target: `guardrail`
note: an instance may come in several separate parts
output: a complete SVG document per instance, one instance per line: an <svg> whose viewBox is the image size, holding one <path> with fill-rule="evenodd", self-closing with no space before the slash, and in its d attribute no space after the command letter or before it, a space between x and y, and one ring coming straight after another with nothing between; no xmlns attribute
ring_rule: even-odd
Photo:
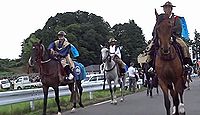
<svg viewBox="0 0 200 115"><path fill-rule="evenodd" d="M33 111L34 109L34 100L44 99L43 98L43 89L41 88L37 88L35 89L18 90L14 91L0 92L0 105L5 105L18 103L23 102L30 102L30 106ZM101 83L98 83L94 84L84 84L82 85L83 89L83 92L89 92L90 96L90 99L92 99L92 92L99 90L103 90L103 84ZM64 96L69 95L72 93L69 90L68 86L60 86L59 89L59 96ZM50 87L49 90L48 97L53 98L51 97L55 97L53 88ZM108 84L105 84L105 89L109 89L109 88ZM119 85L116 86L119 87Z"/></svg>
<svg viewBox="0 0 200 115"><path fill-rule="evenodd" d="M0 105L5 105L17 103L23 102L27 102L30 101L31 110L32 109L34 109L34 100L44 99L43 98L43 89L41 88L38 88L34 89L20 90L14 91L0 92ZM91 100L92 98L92 92L103 89L103 84L101 83L97 84L83 84L83 92L89 92L90 96ZM68 88L68 86L60 86L59 89L59 96L61 96L70 95L71 93ZM53 88L49 88L49 92L48 97L53 98L51 97L55 97ZM108 84L106 84L105 87L105 89L107 89L109 88Z"/></svg>

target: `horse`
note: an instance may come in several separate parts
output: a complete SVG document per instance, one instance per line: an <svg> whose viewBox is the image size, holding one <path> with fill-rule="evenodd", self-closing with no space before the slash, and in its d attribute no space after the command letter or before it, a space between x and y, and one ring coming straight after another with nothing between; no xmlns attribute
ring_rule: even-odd
<svg viewBox="0 0 200 115"><path fill-rule="evenodd" d="M105 74L106 79L109 86L109 88L111 95L111 104L115 104L116 106L117 102L116 97L115 91L116 93L116 85L119 83L120 84L121 98L120 100L122 101L124 100L124 96L123 91L125 83L125 77L121 78L120 78L118 74L118 70L117 63L114 61L113 60L110 54L109 49L108 49L105 47L104 46L101 50L101 54L102 60L104 64L104 68ZM112 83L110 82L114 81L114 86L112 89Z"/></svg>
<svg viewBox="0 0 200 115"><path fill-rule="evenodd" d="M58 115L61 115L61 111L59 97L59 92L60 78L63 78L61 77L66 76L65 71L61 64L58 60L51 58L51 54L50 56L48 50L47 51L42 43L42 41L33 44L32 51L31 55L28 62L30 67L36 66L39 70L39 72L42 84L43 84L42 88L43 88L44 97L43 102L43 115L46 115L47 101L48 95L48 91L49 87L52 87L54 89L55 95L55 99L58 109ZM76 80L72 79L73 80L68 80L68 82L67 83L71 92L71 100L74 104L72 111L75 111L76 106L77 88L79 89L80 97L79 103L81 107L83 107L81 99L82 91L81 82L77 82ZM75 87L76 85L77 87Z"/></svg>
<svg viewBox="0 0 200 115"><path fill-rule="evenodd" d="M170 103L168 91L169 91L173 101L173 109L172 114L175 115L185 114L185 110L183 102L183 96L185 83L184 82L184 71L183 64L180 57L179 56L180 51L177 46L176 41L172 42L171 35L172 37L172 31L174 23L174 19L172 18L167 18L165 17L163 21L159 22L159 20L158 22L159 16L157 12L155 12L157 21L157 23L155 27L157 35L157 45L158 49L156 50L155 59L155 68L156 76L157 74L159 80L159 84L163 92L164 96L164 103L167 115L170 115Z"/></svg>
<svg viewBox="0 0 200 115"><path fill-rule="evenodd" d="M142 68L146 76L145 84L147 88L147 96L153 97L153 88L156 88L157 95L159 95L158 84L158 80L157 76L156 76L154 71L152 70L150 70L150 65L147 63L143 63L142 66Z"/></svg>
<svg viewBox="0 0 200 115"><path fill-rule="evenodd" d="M190 82L192 82L191 76L192 72L192 66L191 68L188 64L185 68L185 70L184 74L187 85L187 89L190 90Z"/></svg>

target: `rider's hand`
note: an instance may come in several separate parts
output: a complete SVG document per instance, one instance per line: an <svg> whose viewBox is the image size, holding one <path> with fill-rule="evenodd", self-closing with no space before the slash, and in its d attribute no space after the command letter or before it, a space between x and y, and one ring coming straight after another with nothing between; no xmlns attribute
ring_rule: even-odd
<svg viewBox="0 0 200 115"><path fill-rule="evenodd" d="M52 55L57 55L59 53L57 52L52 49L50 50Z"/></svg>

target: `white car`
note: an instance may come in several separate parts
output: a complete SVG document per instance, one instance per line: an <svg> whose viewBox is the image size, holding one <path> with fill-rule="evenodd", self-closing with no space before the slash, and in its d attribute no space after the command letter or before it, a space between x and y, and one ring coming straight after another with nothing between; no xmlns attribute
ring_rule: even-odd
<svg viewBox="0 0 200 115"><path fill-rule="evenodd" d="M89 74L91 75L86 75L86 79L81 83L83 84L103 84L104 80L104 74Z"/></svg>
<svg viewBox="0 0 200 115"><path fill-rule="evenodd" d="M8 89L12 86L11 85L8 79L4 79L0 80L0 85L2 89Z"/></svg>

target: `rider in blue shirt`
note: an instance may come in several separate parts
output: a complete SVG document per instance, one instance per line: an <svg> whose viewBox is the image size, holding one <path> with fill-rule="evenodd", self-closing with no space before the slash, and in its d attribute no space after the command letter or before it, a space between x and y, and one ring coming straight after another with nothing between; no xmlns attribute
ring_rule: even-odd
<svg viewBox="0 0 200 115"><path fill-rule="evenodd" d="M74 76L75 78L76 76L76 75L74 71L75 66L73 61L72 60L71 56L70 58L71 45L68 41L67 38L63 37L67 34L63 31L59 31L58 34L58 40L56 40L49 45L48 49L50 50L50 54L54 56L60 56L61 58L60 60L63 67L63 69L64 67L68 76L71 72ZM63 81L62 79L61 82Z"/></svg>

